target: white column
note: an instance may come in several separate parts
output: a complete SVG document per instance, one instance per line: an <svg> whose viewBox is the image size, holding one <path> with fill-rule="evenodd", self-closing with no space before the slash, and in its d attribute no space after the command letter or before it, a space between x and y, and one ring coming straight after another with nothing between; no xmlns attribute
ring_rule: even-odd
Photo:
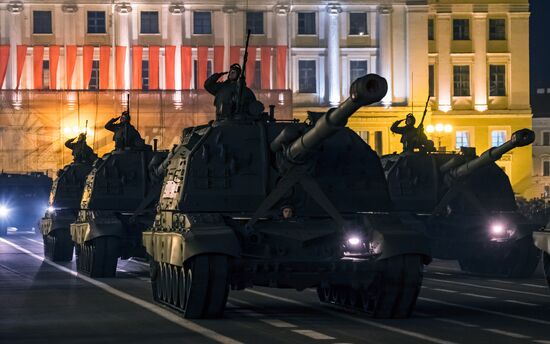
<svg viewBox="0 0 550 344"><path fill-rule="evenodd" d="M176 90L182 90L181 61L181 47L183 40L183 19L182 12L171 12L168 25L169 29L168 36L169 45L173 45L176 46L174 71L175 75L175 86L174 84Z"/></svg>
<svg viewBox="0 0 550 344"><path fill-rule="evenodd" d="M507 71L507 85L509 85L509 89L507 89L509 108L511 110L519 109L524 110L530 109L530 99L529 86L530 82L529 67L529 13L527 10L523 12L508 13L508 22L509 28L507 31L508 36L507 38L510 54L510 65Z"/></svg>
<svg viewBox="0 0 550 344"><path fill-rule="evenodd" d="M487 48L487 13L474 13L473 18L473 33L472 31L474 50L474 64L471 76L473 83L475 109L479 111L483 111L487 110Z"/></svg>
<svg viewBox="0 0 550 344"><path fill-rule="evenodd" d="M118 25L116 34L117 40L117 45L126 47L125 61L124 80L124 89L130 89L131 87L130 79L131 73L130 67L132 62L130 53L131 45L131 31L130 14L132 11L132 7L127 3L121 3L115 7L117 13L118 21Z"/></svg>
<svg viewBox="0 0 550 344"><path fill-rule="evenodd" d="M339 105L341 99L340 84L340 53L339 30L339 16L342 11L339 4L330 4L327 6L328 20L327 49L327 74L329 86L329 106L335 106Z"/></svg>
<svg viewBox="0 0 550 344"><path fill-rule="evenodd" d="M275 20L276 29L275 32L276 45L281 46L288 46L287 57L287 64L291 62L291 48L289 36L290 28L289 14L290 10L290 5L281 3L274 6ZM285 81L286 79L286 88L290 83L290 74L291 66L287 65L287 70L282 72L286 74ZM276 67L272 65L272 73L282 73L280 71L276 71ZM271 86L274 87L274 79L272 76L271 81Z"/></svg>
<svg viewBox="0 0 550 344"><path fill-rule="evenodd" d="M7 70L6 73L6 89L15 89L17 82L17 45L21 44L22 39L21 34L23 29L22 24L22 17L23 3L11 3L7 5L9 24L9 36L10 52Z"/></svg>
<svg viewBox="0 0 550 344"><path fill-rule="evenodd" d="M451 108L452 70L450 53L451 43L450 37L452 37L451 26L451 17L450 13L438 13L437 18L437 23L436 36L438 56L438 109L444 112L451 110Z"/></svg>
<svg viewBox="0 0 550 344"><path fill-rule="evenodd" d="M225 7L222 9L224 21L224 34L223 38L224 48L224 70L228 72L230 65L230 51L232 40L232 34L231 36L232 28L232 23L234 19L234 14L237 8L231 7Z"/></svg>
<svg viewBox="0 0 550 344"><path fill-rule="evenodd" d="M429 89L428 80L428 68L429 63L428 56L428 39L427 35L428 7L423 5L416 6L408 5L407 12L407 41L406 45L407 51L407 62L409 73L408 93L409 95L409 105L423 106L427 98Z"/></svg>
<svg viewBox="0 0 550 344"><path fill-rule="evenodd" d="M391 4L387 6L381 6L378 8L379 18L379 31L378 29L379 37L378 36L379 44L379 65L378 70L380 75L386 79L388 83L388 91L386 95L382 100L382 104L386 106L391 105L393 96L392 69L392 36L391 23L392 9Z"/></svg>

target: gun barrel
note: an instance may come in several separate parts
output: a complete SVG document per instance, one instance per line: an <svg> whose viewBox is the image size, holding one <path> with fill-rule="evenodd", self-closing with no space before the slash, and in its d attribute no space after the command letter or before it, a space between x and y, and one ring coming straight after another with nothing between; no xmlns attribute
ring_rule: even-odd
<svg viewBox="0 0 550 344"><path fill-rule="evenodd" d="M471 174L481 168L500 159L505 154L515 148L526 146L534 142L535 136L534 131L527 129L522 129L513 133L511 139L499 146L490 148L490 149L484 152L478 157L454 168L445 169L445 165L442 166L441 172L446 173L447 178L453 180L464 177Z"/></svg>
<svg viewBox="0 0 550 344"><path fill-rule="evenodd" d="M381 76L374 74L368 74L354 81L350 88L350 97L345 100L340 106L331 109L317 121L314 127L298 138L291 144L287 153L288 158L292 161L301 161L324 140L346 125L348 120L360 107L378 102L386 95L388 86L386 80Z"/></svg>

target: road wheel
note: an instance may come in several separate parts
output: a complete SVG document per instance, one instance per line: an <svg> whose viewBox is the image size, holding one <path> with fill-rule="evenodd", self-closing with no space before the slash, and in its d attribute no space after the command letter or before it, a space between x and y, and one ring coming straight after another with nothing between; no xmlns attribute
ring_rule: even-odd
<svg viewBox="0 0 550 344"><path fill-rule="evenodd" d="M48 234L43 236L44 246L44 253L47 258L53 261L70 261L72 260L74 245L70 233L68 229L58 229Z"/></svg>
<svg viewBox="0 0 550 344"><path fill-rule="evenodd" d="M507 245L500 247L488 249L481 249L477 254L459 259L460 266L463 271L475 274L497 276L511 278L529 278L535 271L540 259L540 251L534 245L531 236L520 239L514 242L512 246Z"/></svg>
<svg viewBox="0 0 550 344"><path fill-rule="evenodd" d="M413 310L419 293L421 288L423 273L423 265L421 256L417 255L400 255L380 261L381 267L381 271L368 288L364 288L361 293L363 310L371 316L378 318L402 318L409 317Z"/></svg>
<svg viewBox="0 0 550 344"><path fill-rule="evenodd" d="M80 253L77 257L77 270L91 277L101 278L104 277L115 277L118 258L120 254L119 243L119 238L110 236L100 237L80 245Z"/></svg>

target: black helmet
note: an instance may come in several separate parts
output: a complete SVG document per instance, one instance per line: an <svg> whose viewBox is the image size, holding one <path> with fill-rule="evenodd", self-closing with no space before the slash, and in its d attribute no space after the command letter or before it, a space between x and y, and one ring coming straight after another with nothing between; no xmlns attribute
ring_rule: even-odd
<svg viewBox="0 0 550 344"><path fill-rule="evenodd" d="M126 110L122 112L121 117L125 117L127 121L130 121L131 118L130 114L128 110Z"/></svg>
<svg viewBox="0 0 550 344"><path fill-rule="evenodd" d="M416 120L413 114L411 113L410 113L406 115L406 121L410 119L411 121L412 119L413 125L416 121Z"/></svg>
<svg viewBox="0 0 550 344"><path fill-rule="evenodd" d="M230 70L235 70L239 72L240 73L242 69L241 68L240 64L236 63L235 63L230 66Z"/></svg>

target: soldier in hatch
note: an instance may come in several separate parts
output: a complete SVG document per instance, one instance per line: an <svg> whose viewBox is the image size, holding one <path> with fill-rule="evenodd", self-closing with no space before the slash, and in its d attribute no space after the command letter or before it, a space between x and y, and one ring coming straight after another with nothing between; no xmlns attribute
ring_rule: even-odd
<svg viewBox="0 0 550 344"><path fill-rule="evenodd" d="M214 104L216 108L216 120L229 119L237 115L239 103L239 86L240 88L239 78L241 74L241 68L239 64L236 63L231 66L229 72L217 73L212 74L205 82L204 85L205 89L210 93L215 96ZM248 113L250 105L256 102L256 98L253 92L244 84L242 98L242 112ZM223 82L217 82L224 74L228 74L227 80Z"/></svg>
<svg viewBox="0 0 550 344"><path fill-rule="evenodd" d="M123 150L127 148L141 148L145 146L144 140L141 137L139 133L130 123L131 118L128 111L124 111L121 116L110 119L105 125L105 129L114 132L113 139L115 142L115 150ZM117 123L115 122L120 121Z"/></svg>
<svg viewBox="0 0 550 344"><path fill-rule="evenodd" d="M77 137L71 138L66 141L65 144L66 147L72 150L72 154L75 162L86 163L92 163L97 159L97 155L93 151L91 147L87 145L86 138L86 133L82 133Z"/></svg>
<svg viewBox="0 0 550 344"><path fill-rule="evenodd" d="M415 148L416 148L422 151L434 151L434 146L432 141L427 139L424 129L422 124L417 127L414 126L416 122L414 115L410 112L405 118L397 121L393 123L390 129L393 133L400 134L402 139L400 141L403 145L403 152L413 152ZM405 120L405 126L399 126L399 124Z"/></svg>

